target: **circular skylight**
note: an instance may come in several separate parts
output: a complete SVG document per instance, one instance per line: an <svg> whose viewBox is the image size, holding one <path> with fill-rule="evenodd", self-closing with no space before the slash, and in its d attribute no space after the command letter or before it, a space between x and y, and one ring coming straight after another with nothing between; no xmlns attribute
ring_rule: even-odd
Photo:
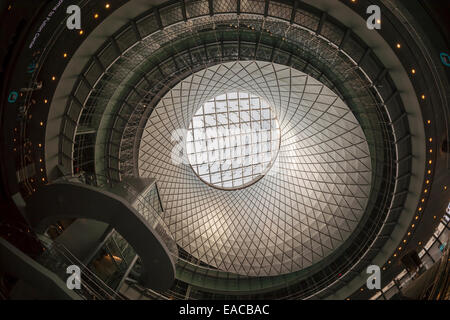
<svg viewBox="0 0 450 320"><path fill-rule="evenodd" d="M204 103L195 113L190 123L186 141L187 156L194 171L201 180L211 186L222 189L237 189L245 187L259 180L270 168L278 152L280 141L280 131L278 121L268 102L257 95L239 91L235 91L220 95Z"/></svg>

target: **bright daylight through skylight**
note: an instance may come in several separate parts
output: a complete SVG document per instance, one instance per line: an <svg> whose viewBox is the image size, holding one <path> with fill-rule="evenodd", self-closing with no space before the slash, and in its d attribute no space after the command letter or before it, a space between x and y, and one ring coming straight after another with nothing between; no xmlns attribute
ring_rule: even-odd
<svg viewBox="0 0 450 320"><path fill-rule="evenodd" d="M235 189L250 185L260 179L271 166L278 152L280 141L280 131L278 122L275 115L267 101L258 96L244 92L230 92L216 97L203 104L196 112L189 126L186 147L189 161L196 174L206 183L218 188L227 189Z"/></svg>

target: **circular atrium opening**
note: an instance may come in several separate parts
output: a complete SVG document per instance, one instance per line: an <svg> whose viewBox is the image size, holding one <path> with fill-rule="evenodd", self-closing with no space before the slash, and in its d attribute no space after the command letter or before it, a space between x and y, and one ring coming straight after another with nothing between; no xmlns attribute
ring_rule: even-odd
<svg viewBox="0 0 450 320"><path fill-rule="evenodd" d="M149 117L142 136L139 153L139 171L141 177L156 179L164 208L164 220L178 245L189 255L214 269L250 277L278 276L305 269L325 259L349 238L365 212L372 186L372 170L370 152L364 131L350 108L333 90L307 74L288 66L262 61L229 61L203 69L177 83L160 100Z"/></svg>
<svg viewBox="0 0 450 320"><path fill-rule="evenodd" d="M201 105L194 115L189 126L186 142L186 149L189 162L196 175L204 182L209 185L220 189L233 190L247 187L262 178L271 168L277 156L280 145L280 129L276 115L267 101L259 96L247 92L235 91L219 95Z"/></svg>

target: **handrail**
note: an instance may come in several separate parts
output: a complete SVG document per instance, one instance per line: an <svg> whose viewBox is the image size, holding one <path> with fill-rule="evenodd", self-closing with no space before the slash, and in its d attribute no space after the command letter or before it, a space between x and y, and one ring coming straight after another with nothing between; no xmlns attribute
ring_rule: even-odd
<svg viewBox="0 0 450 320"><path fill-rule="evenodd" d="M155 208L151 204L146 197L154 190L151 188L143 193L137 191L135 187L125 181L117 181L105 176L97 174L91 174L84 172L73 175L63 176L54 182L63 181L79 183L93 186L114 193L120 187L125 190L132 200L126 199L130 204L150 225L153 229L160 237L168 249L175 262L178 256L178 249L175 241L168 227ZM159 203L162 208L159 198L158 199Z"/></svg>
<svg viewBox="0 0 450 320"><path fill-rule="evenodd" d="M162 219L156 212L156 216L154 216L155 220L154 220L156 224L155 225L155 231L157 227L160 227L161 234L165 235L165 231L166 232L170 235L170 232L167 232L168 229L164 222L162 220ZM210 268L203 266L198 265L200 264L195 264L190 261L183 259L181 259L183 261L192 265L197 268L200 268L209 270L213 270L217 272L221 270L218 270ZM180 258L179 255L172 254L172 256L176 256L178 260ZM159 220L161 220L162 222L161 224L159 224ZM199 263L201 262L199 261L198 261ZM176 248L176 243L175 246Z"/></svg>
<svg viewBox="0 0 450 320"><path fill-rule="evenodd" d="M428 298L430 300L440 300L441 297L445 295L448 288L448 283L449 279L448 275L449 269L449 263L448 263L450 251L450 247L448 245L441 258L439 267L432 285L432 289L430 294ZM447 239L447 243L449 243L450 237ZM445 300L445 297L441 298Z"/></svg>
<svg viewBox="0 0 450 320"><path fill-rule="evenodd" d="M66 261L59 261L68 265L75 265L79 267L81 271L81 275L82 279L81 284L84 290L88 292L90 297L101 300L123 300L123 297L117 293L105 283L86 266L75 256L71 252L70 250L61 243L55 242L50 239L46 239L51 245L47 247L47 248L43 255L38 260L45 265L45 260L46 256L50 256L53 258L62 257ZM54 264L47 266L56 271L62 272L62 270L55 270L58 267ZM46 238L44 235L40 237Z"/></svg>
<svg viewBox="0 0 450 320"><path fill-rule="evenodd" d="M150 298L160 300L170 300L169 298L160 293L148 288L141 287L138 282L134 281L133 280L128 278L125 281L129 287L130 287L138 291L143 295Z"/></svg>
<svg viewBox="0 0 450 320"><path fill-rule="evenodd" d="M82 275L87 276L88 279L93 280L94 284L97 285L100 290L106 294L109 298L116 299L122 299L119 295L102 280L86 266L77 258L73 255L67 247L60 243L56 242L55 241L56 246L66 253L72 261L76 262L76 263L80 268L82 272Z"/></svg>

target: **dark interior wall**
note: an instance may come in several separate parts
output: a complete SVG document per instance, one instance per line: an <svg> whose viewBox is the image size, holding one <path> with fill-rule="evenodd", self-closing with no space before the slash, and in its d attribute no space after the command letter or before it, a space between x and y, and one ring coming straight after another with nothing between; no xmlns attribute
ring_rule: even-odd
<svg viewBox="0 0 450 320"><path fill-rule="evenodd" d="M6 87L9 81L8 74L8 68L14 65L20 45L20 40L27 31L27 26L33 25L34 17L38 16L41 9L48 3L56 0L23 0L19 1L7 0L0 0L0 95L1 99L0 104L0 127L4 126L4 114L6 106ZM27 232L27 228L26 223L11 198L11 196L18 190L11 190L7 181L8 174L11 175L11 171L6 164L10 159L5 150L4 132L2 131L0 135L0 173L0 237L4 238L28 254L38 254L42 249L37 240L33 238L32 233ZM16 174L13 170L12 174Z"/></svg>
<svg viewBox="0 0 450 320"><path fill-rule="evenodd" d="M439 28L442 35L446 40L448 46L450 43L450 1L446 0L418 0L421 4L426 10L429 15L434 21L438 28Z"/></svg>
<svg viewBox="0 0 450 320"><path fill-rule="evenodd" d="M57 242L62 244L66 247L81 261L86 264L96 249L102 242L110 229L108 224L106 223L88 219L77 219L59 236L54 240Z"/></svg>
<svg viewBox="0 0 450 320"><path fill-rule="evenodd" d="M444 52L445 53L450 54L450 0L427 0L407 1L403 0L411 13L416 19L421 28L426 32L428 39L432 44L435 51L434 57L441 66L440 58L440 54ZM447 77L450 82L450 67L444 67Z"/></svg>
<svg viewBox="0 0 450 320"><path fill-rule="evenodd" d="M50 0L43 1L27 0L16 1L4 0L0 0L0 17L1 21L0 36L0 72L4 72L11 57L7 55L11 50L23 29L31 20L36 13L45 3L50 2Z"/></svg>
<svg viewBox="0 0 450 320"><path fill-rule="evenodd" d="M20 280L19 281L11 294L11 298L32 299L74 299L79 300L80 298L76 293L68 289L65 283L58 276L18 249L13 245L0 237L0 266L0 271Z"/></svg>

